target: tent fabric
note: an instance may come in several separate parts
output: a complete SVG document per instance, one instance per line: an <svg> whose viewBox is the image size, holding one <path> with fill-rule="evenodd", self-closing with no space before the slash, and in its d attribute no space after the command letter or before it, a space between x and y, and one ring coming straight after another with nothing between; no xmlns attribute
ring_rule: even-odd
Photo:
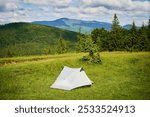
<svg viewBox="0 0 150 117"><path fill-rule="evenodd" d="M88 77L83 69L84 68L72 68L65 66L64 66L63 70L61 72L54 83L52 84L51 88L61 89L66 90L72 90L72 89L88 85L92 85L92 82Z"/></svg>

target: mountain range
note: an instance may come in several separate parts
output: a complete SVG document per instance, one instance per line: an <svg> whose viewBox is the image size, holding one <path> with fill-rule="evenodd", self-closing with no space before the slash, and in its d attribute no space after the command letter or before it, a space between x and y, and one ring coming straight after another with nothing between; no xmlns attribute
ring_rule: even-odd
<svg viewBox="0 0 150 117"><path fill-rule="evenodd" d="M86 33L84 32L90 33L93 29L98 28L105 28L106 30L110 30L112 25L111 23L103 22L95 21L91 21L79 20L75 19L63 18L59 18L61 19L57 19L52 21L35 21L31 23L38 24L49 26L60 28L76 32L79 32L79 28L81 28L81 32ZM131 25L129 24L122 26L126 29L130 29L131 27Z"/></svg>

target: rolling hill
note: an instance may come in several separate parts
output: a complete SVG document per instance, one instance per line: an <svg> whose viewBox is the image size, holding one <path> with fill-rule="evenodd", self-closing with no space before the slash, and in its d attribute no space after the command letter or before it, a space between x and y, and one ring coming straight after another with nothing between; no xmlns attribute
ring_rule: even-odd
<svg viewBox="0 0 150 117"><path fill-rule="evenodd" d="M22 56L29 55L36 55L47 54L51 53L51 54L55 52L55 49L57 45L58 40L60 37L64 38L72 49L74 48L74 44L76 40L76 37L77 33L70 31L69 31L62 29L52 27L29 23L9 23L11 24L1 25L0 28L0 57Z"/></svg>
<svg viewBox="0 0 150 117"><path fill-rule="evenodd" d="M35 24L39 24L43 25L56 27L69 30L72 31L77 32L79 31L79 27L81 27L81 30L84 34L85 32L90 33L93 29L98 28L105 28L106 30L110 30L112 25L113 24L105 22L93 21L87 21L74 19L64 18L59 18L61 19L57 19L53 21L35 21L31 23ZM131 24L129 24L122 26L126 29L130 29L131 28Z"/></svg>
<svg viewBox="0 0 150 117"><path fill-rule="evenodd" d="M92 31L93 29L98 28L104 28L108 30L112 29L111 28L111 24L109 23L104 22L92 21L88 21L73 19L65 18L61 18L53 21L37 21L31 22L35 24L39 24L43 25L56 27L69 30L77 32L79 31L79 27L81 27L81 30L83 33L88 32L88 33Z"/></svg>

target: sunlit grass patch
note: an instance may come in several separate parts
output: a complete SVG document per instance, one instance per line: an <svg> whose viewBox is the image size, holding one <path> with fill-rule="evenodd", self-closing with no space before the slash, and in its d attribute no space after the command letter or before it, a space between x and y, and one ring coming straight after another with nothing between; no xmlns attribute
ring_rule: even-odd
<svg viewBox="0 0 150 117"><path fill-rule="evenodd" d="M149 67L150 63L150 52L137 52L132 53L124 52L101 52L100 55L102 59L102 64L89 64L79 60L87 53L71 53L59 55L35 56L28 57L6 58L0 59L1 64L0 69L0 99L150 99L150 71ZM88 87L79 88L69 91L59 90L50 88L50 85L54 82L61 71L63 66L76 67L74 68L83 67L89 78L94 82L92 86ZM16 64L11 63L7 64L8 59L10 61L17 61Z"/></svg>

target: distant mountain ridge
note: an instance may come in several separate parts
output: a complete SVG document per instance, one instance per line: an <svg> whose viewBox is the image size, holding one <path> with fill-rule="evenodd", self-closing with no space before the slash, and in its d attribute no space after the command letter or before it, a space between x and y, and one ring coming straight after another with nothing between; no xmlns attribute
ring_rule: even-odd
<svg viewBox="0 0 150 117"><path fill-rule="evenodd" d="M105 22L93 21L77 20L77 19L62 18L58 19L51 21L35 21L31 23L38 24L49 26L60 28L65 29L76 32L80 31L79 30L79 28L81 28L81 32L88 32L88 33L92 31L93 29L98 28L105 28L106 30L110 30L112 25L113 24ZM123 28L129 29L132 27L130 26L132 25L128 24L122 27L125 27Z"/></svg>

